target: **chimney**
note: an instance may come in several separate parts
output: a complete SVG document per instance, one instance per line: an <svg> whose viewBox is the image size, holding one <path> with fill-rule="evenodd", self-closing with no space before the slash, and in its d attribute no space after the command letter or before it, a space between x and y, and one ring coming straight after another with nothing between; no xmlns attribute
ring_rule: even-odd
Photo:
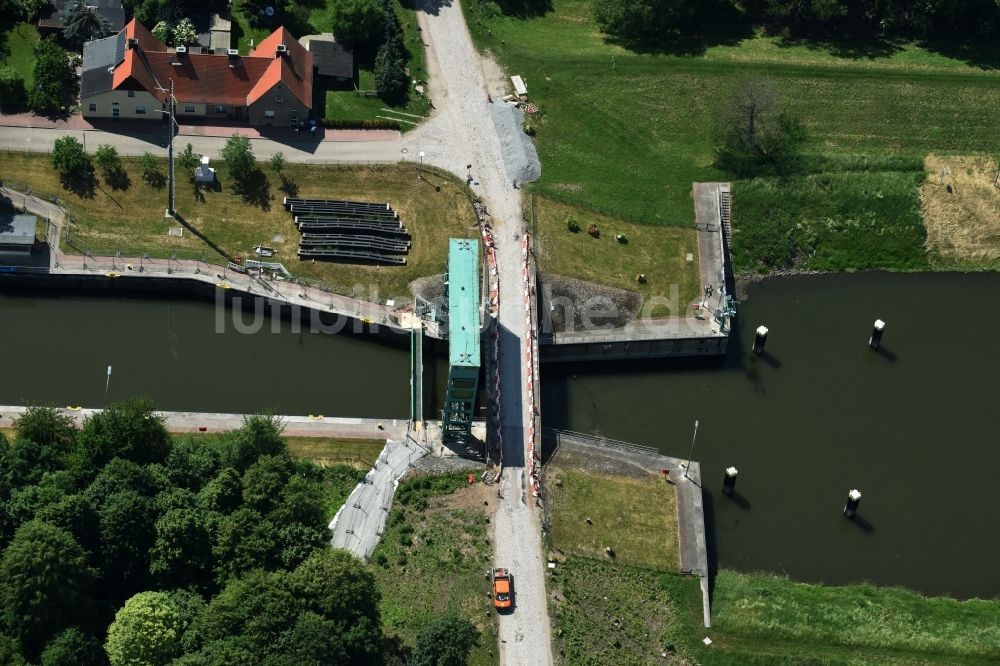
<svg viewBox="0 0 1000 666"><path fill-rule="evenodd" d="M127 39L127 49L138 49L139 45L139 40L133 37Z"/></svg>
<svg viewBox="0 0 1000 666"><path fill-rule="evenodd" d="M283 54L287 53L287 47L285 43L281 43L277 45L276 50L276 56L279 56Z"/></svg>
<svg viewBox="0 0 1000 666"><path fill-rule="evenodd" d="M177 46L175 50L176 54L180 56L186 55L187 51L187 47L182 45L183 46Z"/></svg>

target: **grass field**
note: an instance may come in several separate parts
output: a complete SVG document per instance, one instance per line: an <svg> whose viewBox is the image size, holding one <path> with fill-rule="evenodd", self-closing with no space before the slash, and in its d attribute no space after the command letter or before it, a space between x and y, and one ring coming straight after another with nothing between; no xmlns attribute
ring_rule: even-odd
<svg viewBox="0 0 1000 666"><path fill-rule="evenodd" d="M828 587L796 583L779 576L767 574L744 574L722 570L715 581L713 641L718 633L723 649L727 640L742 651L769 653L777 646L786 645L789 656L796 653L792 645L799 644L798 650L806 654L813 648L815 656L835 655L845 662L882 663L897 661L917 663L996 663L1000 658L1000 601L973 600L962 602L946 598L927 598L902 589L865 586Z"/></svg>
<svg viewBox="0 0 1000 666"><path fill-rule="evenodd" d="M448 237L476 237L475 217L461 181L424 170L424 180L417 180L417 167L410 165L345 167L341 166L288 165L283 173L297 188L298 195L390 203L413 235L406 266L386 267L299 261L296 254L298 233L281 203L278 178L261 164L270 182L265 205L249 202L231 189L224 166L220 171L221 192L203 191L204 200L199 201L187 176L179 174L176 192L176 210L231 255L249 256L254 245L263 242L278 248L276 259L295 274L321 279L349 294L355 285L362 285L364 298L372 297L370 286L377 287L377 300L409 295L407 284L418 277L443 273L446 267ZM0 178L29 185L38 195L58 194L78 220L77 234L95 255L121 251L123 256L138 256L147 251L154 257L166 257L175 252L179 258L218 257L203 242L186 232L182 238L168 237L167 230L176 224L164 221L162 212L165 192L144 182L134 159L123 159L130 183L125 191L116 191L101 183L91 196L82 196L63 190L46 154L5 153L0 161ZM273 239L278 234L286 239L281 244Z"/></svg>
<svg viewBox="0 0 1000 666"><path fill-rule="evenodd" d="M949 156L929 155L925 161L926 177L920 189L920 196L924 222L927 230L927 246L932 266L971 263L996 269L1000 267L1000 189L995 184L998 172L997 161L990 156Z"/></svg>
<svg viewBox="0 0 1000 666"><path fill-rule="evenodd" d="M553 547L563 552L606 560L605 547L613 547L616 562L672 572L679 570L679 552L677 522L676 493L673 486L666 484L656 474L644 479L606 476L591 472L561 466L556 458L546 468L546 485L551 505L551 538Z"/></svg>
<svg viewBox="0 0 1000 666"><path fill-rule="evenodd" d="M3 63L19 72L23 77L26 90L33 85L33 71L35 60L33 50L35 45L39 40L39 34L34 24L24 22L15 24L0 35L0 49L5 55Z"/></svg>
<svg viewBox="0 0 1000 666"><path fill-rule="evenodd" d="M439 477L427 477L401 482L381 541L374 551L370 567L381 595L380 608L384 630L410 646L421 629L439 616L452 612L470 620L480 631L479 645L473 650L468 662L471 666L489 666L498 662L488 581L484 576L492 557L488 538L489 526L483 499L490 496L487 488L480 483L467 488L466 471Z"/></svg>
<svg viewBox="0 0 1000 666"><path fill-rule="evenodd" d="M524 77L531 98L541 109L536 142L544 171L533 190L651 224L691 224L694 216L689 196L692 180L733 180L714 166L714 117L728 90L748 75L770 78L806 131L805 163L827 162L826 178L809 170L796 174L791 183L771 182L769 196L779 198L778 206L790 211L825 179L856 191L915 183L916 173L910 166L931 152L958 154L1000 151L1000 115L985 111L1000 106L1000 73L906 43L879 51L845 52L829 45L789 44L748 34L745 39L709 36L688 49L691 55L629 52L604 40L594 23L587 0L552 0L553 11L531 18L504 17L491 0L469 0L464 8L477 45L494 53L507 69ZM831 248L827 256L817 256L814 265L827 269L920 267L909 251L924 241L912 231L909 203L897 207L902 219L882 221L905 231L884 255L871 255L871 247L851 248L853 241ZM855 172L844 168L866 156L899 156L908 166L855 180ZM837 211L833 226L859 223L856 229L838 232L839 236L866 233L865 218L885 208L861 199L857 208ZM771 223L740 213L740 185L734 183L734 227Z"/></svg>
<svg viewBox="0 0 1000 666"><path fill-rule="evenodd" d="M675 573L668 573L572 556L560 562L548 574L549 604L553 635L553 652L558 655L557 663L617 666L659 663L693 663L692 658L700 652L701 593L696 579L684 578Z"/></svg>
<svg viewBox="0 0 1000 666"><path fill-rule="evenodd" d="M646 225L619 219L543 196L535 196L535 213L540 250L539 263L542 271L581 279L639 292L645 298L669 295L671 285L678 284L682 312L652 312L653 316L685 316L687 304L699 296L700 286L697 240L694 228L662 225ZM570 216L576 219L581 230L575 233L568 231L567 221ZM596 240L586 232L591 224L597 224L602 233ZM627 237L628 244L619 244L614 238L619 232ZM639 284L636 280L637 273L646 273L647 283ZM689 253L694 258L690 263L685 259Z"/></svg>

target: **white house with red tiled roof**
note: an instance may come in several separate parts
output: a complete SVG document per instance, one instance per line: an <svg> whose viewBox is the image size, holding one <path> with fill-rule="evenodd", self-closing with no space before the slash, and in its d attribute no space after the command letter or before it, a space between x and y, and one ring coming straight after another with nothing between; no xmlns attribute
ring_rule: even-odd
<svg viewBox="0 0 1000 666"><path fill-rule="evenodd" d="M284 27L278 28L246 56L203 53L185 49L169 49L136 20L131 20L118 35L85 43L81 93L83 116L89 118L161 119L168 90L173 80L177 115L182 122L184 116L240 120L252 125L297 126L307 121L312 102L313 63L311 54L296 41Z"/></svg>

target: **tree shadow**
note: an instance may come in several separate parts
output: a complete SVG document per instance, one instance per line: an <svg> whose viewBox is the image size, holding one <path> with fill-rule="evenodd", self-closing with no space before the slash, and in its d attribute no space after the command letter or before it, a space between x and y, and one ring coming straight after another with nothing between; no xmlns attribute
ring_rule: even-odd
<svg viewBox="0 0 1000 666"><path fill-rule="evenodd" d="M82 198L93 198L95 195L95 190L97 185L96 180L92 171L88 169L84 172L62 175L60 178L61 183L64 188Z"/></svg>
<svg viewBox="0 0 1000 666"><path fill-rule="evenodd" d="M281 185L280 185L279 189L285 196L292 197L298 196L299 188L297 184L287 178L284 174L280 174Z"/></svg>
<svg viewBox="0 0 1000 666"><path fill-rule="evenodd" d="M162 190L165 186L166 182L166 178L164 174L158 171L150 171L142 174L142 179L151 187L158 190Z"/></svg>
<svg viewBox="0 0 1000 666"><path fill-rule="evenodd" d="M554 10L551 0L495 0L496 4L504 15L519 18L540 17Z"/></svg>
<svg viewBox="0 0 1000 666"><path fill-rule="evenodd" d="M874 59L887 58L901 51L906 41L901 39L884 37L876 35L852 35L840 36L818 35L786 35L781 36L777 41L777 45L781 48L803 47L817 51L822 51L834 56L847 59Z"/></svg>
<svg viewBox="0 0 1000 666"><path fill-rule="evenodd" d="M1000 68L1000 49L996 48L996 41L943 39L937 40L932 38L918 41L917 45L929 51L961 61L970 66L986 70Z"/></svg>
<svg viewBox="0 0 1000 666"><path fill-rule="evenodd" d="M245 178L237 181L234 188L236 192L240 194L244 201L260 208L264 211L269 211L271 206L270 203L273 198L270 192L270 184L269 180L264 172L258 168L249 173Z"/></svg>
<svg viewBox="0 0 1000 666"><path fill-rule="evenodd" d="M702 56L710 47L726 45L732 46L754 35L753 26L747 18L736 11L734 6L730 3L716 1L713 7L703 10L699 8L699 17L686 22L671 29L659 32L656 36L631 40L608 35L604 37L606 43L618 46L640 54L685 56Z"/></svg>
<svg viewBox="0 0 1000 666"><path fill-rule="evenodd" d="M105 173L104 179L106 183L112 190L121 191L127 190L132 185L128 173L122 168L120 167Z"/></svg>

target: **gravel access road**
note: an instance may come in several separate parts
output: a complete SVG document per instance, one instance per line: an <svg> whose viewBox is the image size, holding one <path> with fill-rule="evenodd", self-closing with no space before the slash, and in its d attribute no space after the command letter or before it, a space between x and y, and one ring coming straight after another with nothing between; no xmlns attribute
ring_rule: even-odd
<svg viewBox="0 0 1000 666"><path fill-rule="evenodd" d="M474 189L482 199L495 232L500 289L500 315L501 428L504 446L504 472L499 486L503 496L494 521L495 565L509 568L514 578L515 610L499 618L499 647L502 663L519 666L552 664L552 657L539 516L528 487L525 432L528 421L524 343L526 331L520 237L522 233L522 199L513 182L536 178L540 172L533 145L522 136L519 113L499 101L503 95L503 77L495 75L499 67L482 59L473 47L459 3L447 0L426 0L417 16L426 44L430 83L429 94L436 110L431 119L402 138L403 159L426 162L461 176L472 175ZM494 98L492 104L487 101L488 92Z"/></svg>

